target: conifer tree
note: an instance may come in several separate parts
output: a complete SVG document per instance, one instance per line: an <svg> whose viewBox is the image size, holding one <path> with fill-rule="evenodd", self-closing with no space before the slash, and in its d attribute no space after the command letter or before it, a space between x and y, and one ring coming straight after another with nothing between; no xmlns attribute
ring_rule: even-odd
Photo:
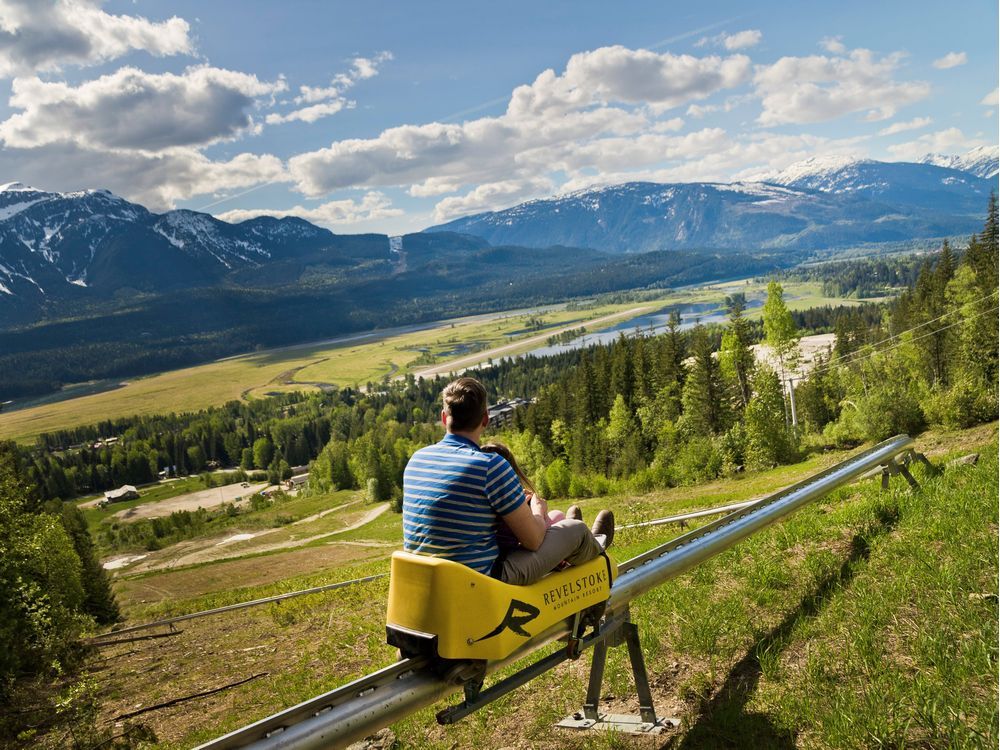
<svg viewBox="0 0 1000 750"><path fill-rule="evenodd" d="M690 343L692 362L687 374L682 394L683 413L682 418L684 426L691 434L707 436L720 433L725 429L727 416L724 394L724 386L718 364L713 354L711 341L704 326L699 325L694 328L691 335Z"/></svg>

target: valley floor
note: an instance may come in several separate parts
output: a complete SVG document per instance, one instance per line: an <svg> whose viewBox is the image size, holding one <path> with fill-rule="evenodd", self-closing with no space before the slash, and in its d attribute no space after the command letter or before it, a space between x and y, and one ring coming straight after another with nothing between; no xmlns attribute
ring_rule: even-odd
<svg viewBox="0 0 1000 750"><path fill-rule="evenodd" d="M640 630L658 713L680 718L680 728L661 738L592 737L553 729L554 722L581 707L590 659L566 664L451 728L437 727L430 708L392 727L400 747L435 748L759 747L764 748L997 747L997 424L964 431L925 433L917 444L939 467L952 457L978 451L980 464L949 467L938 476L919 475L923 488L913 493L902 481L883 493L874 479L847 487L637 600L632 611ZM103 719L123 729L138 721L154 730L163 747L188 748L395 661L395 651L384 644L385 577L355 586L182 623L175 636L100 649L89 665L104 697ZM388 554L400 544L399 515L385 513L330 539L317 539L294 549L246 551L246 556L169 570L123 573L114 585L131 624L387 571ZM592 499L581 503L588 518L607 504L623 524L763 496L820 470L853 452L831 452L767 472L641 496ZM624 653L610 652L603 708L622 713L638 710ZM677 529L670 526L621 530L613 551L621 561L672 537ZM122 715L246 679L250 681L214 694L124 719ZM354 505L302 526L336 518L344 526Z"/></svg>

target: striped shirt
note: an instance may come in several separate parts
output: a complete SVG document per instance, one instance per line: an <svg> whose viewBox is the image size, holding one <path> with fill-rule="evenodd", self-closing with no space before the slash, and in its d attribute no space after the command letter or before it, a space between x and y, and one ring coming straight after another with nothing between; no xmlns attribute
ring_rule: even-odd
<svg viewBox="0 0 1000 750"><path fill-rule="evenodd" d="M464 564L488 575L499 553L496 535L500 517L511 513L525 501L525 491L510 464L501 455L481 452L476 442L449 433L438 443L419 450L410 458L403 476L403 519L404 547L407 551L441 557Z"/></svg>

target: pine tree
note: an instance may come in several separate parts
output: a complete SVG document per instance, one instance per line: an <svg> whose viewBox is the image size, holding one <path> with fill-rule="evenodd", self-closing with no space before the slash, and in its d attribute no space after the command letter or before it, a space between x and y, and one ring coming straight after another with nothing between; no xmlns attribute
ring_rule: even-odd
<svg viewBox="0 0 1000 750"><path fill-rule="evenodd" d="M690 341L691 352L693 360L687 374L682 394L683 413L682 418L685 429L694 435L709 435L721 433L726 428L727 414L724 396L725 389L718 363L713 356L712 344L704 326L699 325L693 329Z"/></svg>
<svg viewBox="0 0 1000 750"><path fill-rule="evenodd" d="M743 315L746 308L746 298L741 292L725 298L730 321L728 329L724 335L720 349L720 365L724 376L729 381L733 405L741 411L749 404L751 393L751 378L755 362L754 354L751 347L749 323Z"/></svg>

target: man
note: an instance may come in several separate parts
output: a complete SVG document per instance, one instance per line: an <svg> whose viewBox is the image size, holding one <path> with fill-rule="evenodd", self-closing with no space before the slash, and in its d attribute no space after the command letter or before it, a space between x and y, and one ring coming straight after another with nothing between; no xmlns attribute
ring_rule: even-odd
<svg viewBox="0 0 1000 750"><path fill-rule="evenodd" d="M592 531L577 517L564 519L547 528L547 501L533 494L527 497L515 471L501 455L479 451L479 440L488 423L487 394L483 385L472 377L462 377L444 388L441 418L447 433L441 442L416 451L405 468L403 512L404 546L407 551L447 558L509 583L523 585L535 582L564 561L578 565L599 556L604 550L594 535L602 535L608 547L614 535L614 519L610 511L600 511ZM501 556L496 532L502 518L522 546Z"/></svg>

